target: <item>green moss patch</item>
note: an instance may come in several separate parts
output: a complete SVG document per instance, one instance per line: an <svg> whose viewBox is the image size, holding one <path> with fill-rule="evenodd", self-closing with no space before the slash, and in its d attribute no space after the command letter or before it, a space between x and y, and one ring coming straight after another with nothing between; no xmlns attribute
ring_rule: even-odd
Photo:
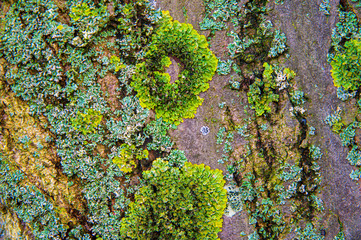
<svg viewBox="0 0 361 240"><path fill-rule="evenodd" d="M177 125L183 121L182 118L193 118L197 109L202 103L203 99L198 96L200 93L206 91L209 87L208 83L212 78L216 70L218 60L208 48L208 44L205 37L197 33L190 24L179 23L178 21L173 21L168 12L163 12L163 18L158 29L153 37L152 42L146 55L144 62L137 64L136 74L133 75L132 87L137 91L137 95L140 100L141 106L154 109L158 117L162 117L165 121L173 123ZM176 57L184 64L184 69L179 75L178 79L172 84L170 74L165 72L171 63L169 55Z"/></svg>
<svg viewBox="0 0 361 240"><path fill-rule="evenodd" d="M168 162L163 159L157 159L153 164L153 169L143 172L143 176L145 184L135 196L135 201L129 205L129 214L122 220L121 232L123 239L218 239L217 233L221 230L222 224L222 217L227 201L226 191L223 187L225 182L221 170L211 170L209 166L197 165L187 162L183 164L173 164L174 160ZM181 167L174 167L174 165L184 165Z"/></svg>
<svg viewBox="0 0 361 240"><path fill-rule="evenodd" d="M331 63L332 69L331 71L335 86L338 87L342 87L346 90L357 90L361 83L361 66L359 61L361 54L361 41L357 39L353 39L345 43L345 52L342 54L336 54Z"/></svg>

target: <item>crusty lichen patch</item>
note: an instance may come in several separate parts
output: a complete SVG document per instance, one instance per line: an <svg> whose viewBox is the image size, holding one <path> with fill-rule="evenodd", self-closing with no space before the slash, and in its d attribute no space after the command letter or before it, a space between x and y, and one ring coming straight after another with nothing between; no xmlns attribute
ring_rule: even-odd
<svg viewBox="0 0 361 240"><path fill-rule="evenodd" d="M33 237L29 230L18 218L16 214L0 205L0 231L2 230L3 231L3 235L1 239L21 239L21 237L26 240L33 239ZM1 228L3 227L4 229Z"/></svg>
<svg viewBox="0 0 361 240"><path fill-rule="evenodd" d="M36 119L29 114L29 108L26 103L17 98L13 92L9 91L9 88L2 81L0 92L1 129L0 148L0 152L9 159L13 159L9 163L13 169L19 169L27 176L28 182L23 182L22 185L35 185L42 193L48 195L58 210L61 221L65 224L78 221L77 217L69 213L75 209L80 212L84 212L81 193L77 184L71 186L67 177L61 173L60 165L60 161L56 154L52 141L52 134L44 128L47 124L45 118Z"/></svg>

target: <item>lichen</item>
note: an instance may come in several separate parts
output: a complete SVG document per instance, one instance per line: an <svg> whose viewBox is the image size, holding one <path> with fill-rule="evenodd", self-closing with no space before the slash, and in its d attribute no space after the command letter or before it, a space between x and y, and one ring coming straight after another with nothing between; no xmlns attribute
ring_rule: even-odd
<svg viewBox="0 0 361 240"><path fill-rule="evenodd" d="M140 188L139 176L151 167L154 156L167 157L171 168L188 168L190 164L182 151L174 150L167 132L170 126L160 118L162 114L158 111L156 121L150 111L142 107L142 99L138 100L133 84L138 64L151 55L151 50L162 37L174 38L170 31L161 36L158 31L165 31L170 25L188 45L192 58L183 57L189 69L184 72L194 84L190 90L197 102L195 108L182 117L193 115L200 100L198 94L208 88L208 83L216 69L217 61L209 50L206 40L190 26L170 21L170 16L161 19L162 13L145 0L140 0L127 3L120 1L55 1L50 0L22 1L13 4L1 25L0 55L1 59L0 78L2 126L1 150L0 195L1 207L9 208L26 226L25 230L36 238L47 239L59 238L68 239L121 239L119 228L123 219L128 213L128 206ZM203 225L214 227L213 235L220 230L223 209L217 209L216 225ZM196 179L202 185L213 179L209 174ZM188 169L203 169L216 174L222 183L222 174L202 166ZM169 58L163 57L161 62L162 66L169 66ZM179 102L175 102L167 111L175 111ZM110 78L114 81L115 87L105 80ZM179 113L173 121L180 122ZM203 219L204 212L200 211L199 219ZM193 98L181 92L188 100ZM181 54L181 49L171 50ZM201 82L193 81L202 76ZM198 51L192 51L197 43ZM189 72L198 69L194 75ZM180 109L187 110L188 105Z"/></svg>
<svg viewBox="0 0 361 240"><path fill-rule="evenodd" d="M145 61L137 65L136 73L133 77L132 86L136 91L142 107L146 107L155 110L158 118L162 117L163 120L178 125L183 121L182 118L192 118L203 99L197 96L209 88L208 82L212 79L217 66L217 60L208 48L208 44L204 36L198 34L190 24L182 24L177 21L173 21L168 12L163 12L163 17L161 21L161 25L153 36L151 45L145 56ZM186 67L179 75L178 79L173 83L170 82L170 75L165 73L165 69L170 65L169 54L181 60Z"/></svg>

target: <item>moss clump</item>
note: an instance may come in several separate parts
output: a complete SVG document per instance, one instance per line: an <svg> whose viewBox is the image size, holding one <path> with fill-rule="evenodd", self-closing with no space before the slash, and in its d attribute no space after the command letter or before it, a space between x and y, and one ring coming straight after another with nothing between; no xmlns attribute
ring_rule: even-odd
<svg viewBox="0 0 361 240"><path fill-rule="evenodd" d="M125 173L128 173L133 171L133 170L137 165L135 161L136 158L136 160L140 160L144 158L148 158L148 150L142 150L133 145L122 144L119 156L115 156L112 161L113 161L113 163L117 164L121 171Z"/></svg>
<svg viewBox="0 0 361 240"><path fill-rule="evenodd" d="M271 112L271 108L270 104L273 102L278 102L279 98L278 92L283 89L288 87L288 80L293 78L296 75L293 71L287 68L277 74L273 66L268 64L269 63L264 63L263 66L265 68L262 77L262 79L256 78L255 82L251 85L247 94L248 98L248 102L251 104L251 108L255 110L257 116L261 116Z"/></svg>
<svg viewBox="0 0 361 240"><path fill-rule="evenodd" d="M223 187L225 182L221 170L211 170L208 166L200 165L195 165L187 162L181 167L174 167L174 165L162 159L157 159L153 164L153 169L143 172L145 184L135 196L135 201L129 205L129 211L126 217L122 220L121 232L123 239L217 239L217 233L221 230L222 224L222 216L225 209L227 200L226 191Z"/></svg>
<svg viewBox="0 0 361 240"><path fill-rule="evenodd" d="M248 94L247 92L249 102L254 110L255 109L257 117L258 116L271 112L270 102L278 102L279 98L279 95L274 93L274 89L276 89L276 83L272 76L273 70L272 66L267 63L264 64L265 69L263 73L263 78L262 80L258 78L255 81L250 87Z"/></svg>
<svg viewBox="0 0 361 240"><path fill-rule="evenodd" d="M137 65L136 74L133 75L132 87L137 91L137 95L140 100L141 106L154 109L158 117L162 117L165 121L173 123L177 125L183 121L182 118L190 118L194 117L197 107L201 105L203 100L198 94L205 91L209 88L208 82L212 79L217 67L217 59L209 49L208 44L205 37L197 33L190 24L184 24L177 21L173 21L168 12L163 12L163 18L159 27L153 37L152 42L145 57L145 61ZM165 72L165 68L170 66L169 54L181 60L184 65L184 70L179 74L179 78L173 83L170 82L170 75Z"/></svg>
<svg viewBox="0 0 361 240"><path fill-rule="evenodd" d="M357 39L353 39L345 43L345 49L344 53L340 53L336 55L331 63L332 68L331 72L334 80L334 85L337 87L343 87L344 90L357 90L361 83L361 66L359 62L361 54L361 41Z"/></svg>
<svg viewBox="0 0 361 240"><path fill-rule="evenodd" d="M95 133L97 127L100 123L102 119L102 116L99 111L96 111L92 109L87 109L85 113L78 112L78 114L76 118L72 118L72 126L77 130L81 131L84 135L90 133Z"/></svg>

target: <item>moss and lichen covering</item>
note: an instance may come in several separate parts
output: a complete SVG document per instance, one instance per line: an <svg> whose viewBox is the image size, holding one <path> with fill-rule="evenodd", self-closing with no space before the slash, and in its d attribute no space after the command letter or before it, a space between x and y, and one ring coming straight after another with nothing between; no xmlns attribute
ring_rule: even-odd
<svg viewBox="0 0 361 240"><path fill-rule="evenodd" d="M193 221L201 224L186 233L195 236L203 233L214 238L222 225L221 217L226 200L223 177L220 171L188 163L182 151L174 150L174 145L167 134L170 124L163 120L177 123L191 114L179 115L190 106L193 115L201 101L197 95L206 90L217 65L217 61L209 50L205 38L197 33L191 26L172 21L170 16L157 10L146 0L140 0L127 3L120 1L54 1L50 0L28 1L21 0L11 5L1 26L0 55L0 108L2 116L1 124L0 175L0 209L5 215L14 217L14 221L7 221L4 232L6 237L20 235L27 239L123 239L124 233L121 228L132 213L130 206L138 205L137 199L153 182L144 182L147 172L157 172L157 160L152 169L152 162L156 156L165 158L170 162L166 172L178 172L183 181L177 183L195 191L195 195L190 194L190 202L194 201L194 208L186 210L188 214L194 213ZM186 90L181 87L173 89L183 94L184 99L168 99L171 103L163 114L156 108L158 119L151 118L145 101L135 83L137 76L141 76L139 65L144 59L155 58L156 46L166 54L173 54L182 59L187 68L182 74L188 78L179 82L190 86ZM175 37L184 42L172 50L164 48ZM158 187L174 186L175 179L157 179L162 181ZM163 197L180 199L185 196L180 193L163 192ZM210 183L215 190L214 194L209 195L205 192ZM174 101L182 101L189 105L177 108ZM181 55L187 45L191 58ZM22 228L11 227L12 222L23 224ZM186 181L192 176L199 187ZM164 209L174 210L169 203L164 202ZM187 215L181 214L178 220L188 221ZM211 201L215 202L211 208L203 208ZM163 229L165 235L175 233L168 229ZM159 82L154 82L161 90L164 86ZM151 206L144 216L151 213ZM165 112L178 113L171 116ZM154 94L161 96L162 90ZM167 64L164 57L162 64Z"/></svg>
<svg viewBox="0 0 361 240"><path fill-rule="evenodd" d="M168 12L163 12L163 17L158 28L152 38L152 42L145 56L145 61L137 65L136 74L133 75L133 80L132 85L136 91L142 107L146 107L155 110L157 117L162 117L164 121L178 124L183 121L182 118L193 118L198 106L202 104L203 99L197 96L209 88L208 82L212 79L217 67L217 59L209 49L205 36L198 34L190 24L179 23L178 21L173 21ZM170 66L171 62L169 56L177 57L184 65L184 69L179 75L178 79L172 84L170 74L165 73L166 68Z"/></svg>
<svg viewBox="0 0 361 240"><path fill-rule="evenodd" d="M224 60L220 61L217 70L218 74L227 76L230 90L221 95L218 106L221 117L218 133L216 137L218 163L227 169L226 173L228 197L227 215L237 217L236 213L240 211L247 214L249 228L238 229L242 239L324 239L320 233L318 220L315 216L324 210L323 203L319 195L321 182L319 161L322 155L321 149L313 144L314 128L308 124L308 116L305 106L308 97L302 90L295 72L285 66L284 56L287 56L286 37L280 30L275 28L268 15L271 10L269 1L263 0L246 1L241 7L238 1L229 0L204 0L206 11L205 18L200 24L201 29L211 30L209 38L224 34L218 30L226 30L226 34L234 39L228 45L228 56L219 53ZM212 45L224 44L214 39ZM240 97L241 105L237 104L238 99L234 96ZM233 95L231 99L226 94Z"/></svg>
<svg viewBox="0 0 361 240"><path fill-rule="evenodd" d="M361 177L361 153L359 150L360 145L356 139L356 131L361 128L360 118L361 110L361 102L359 90L361 83L360 72L361 44L359 37L361 28L356 15L352 12L345 9L340 9L339 16L340 21L336 25L333 31L332 39L332 44L329 55L329 61L332 68L331 73L335 87L337 87L337 96L341 101L349 102L350 106L349 109L343 109L339 107L325 118L325 123L330 126L335 133L339 134L341 140L342 146L346 147L349 151L346 158L351 165L357 167L349 173L350 178L358 181ZM352 104L352 99L356 99Z"/></svg>
<svg viewBox="0 0 361 240"><path fill-rule="evenodd" d="M306 108L309 97L302 90L295 73L284 65L287 56L286 35L274 26L268 13L274 2L263 0L246 1L241 7L239 0L204 0L206 12L200 26L200 30L210 30L208 38L201 35L191 25L174 21L168 12L161 12L146 0L123 1L119 0L23 0L11 1L0 4L8 12L5 18L0 20L0 146L0 236L31 239L217 239L223 223L222 218L223 212L230 216L242 210L248 217L248 228L238 230L249 239L324 239L318 217L324 207L319 195L321 149L315 145L315 128L311 126ZM333 34L329 59L338 96L343 102L356 97L354 112L339 109L324 120L340 135L342 145L350 150L346 159L357 168L349 176L356 180L361 178L361 152L357 133L361 127L361 110L359 71L360 29L356 15L343 9ZM215 145L220 153L218 162L225 170L225 181L222 171L203 165L192 164L168 134L171 127L175 128L186 118L192 118L203 101L199 95L207 90L216 68L220 77L215 82L210 101L217 101L219 86L228 94L237 96L237 100L226 98L214 103L219 106L219 118L208 122L207 134L197 131L200 137L205 139L213 134L215 127L219 128ZM211 44L218 51L223 47L228 53L215 57L207 41L227 33L229 37L221 44ZM178 61L180 72L174 82L168 73L173 60ZM322 10L325 14L331 14L329 1L323 1ZM344 238L342 227L336 239ZM195 125L203 121L203 116L199 116ZM209 110L208 102L202 112Z"/></svg>

